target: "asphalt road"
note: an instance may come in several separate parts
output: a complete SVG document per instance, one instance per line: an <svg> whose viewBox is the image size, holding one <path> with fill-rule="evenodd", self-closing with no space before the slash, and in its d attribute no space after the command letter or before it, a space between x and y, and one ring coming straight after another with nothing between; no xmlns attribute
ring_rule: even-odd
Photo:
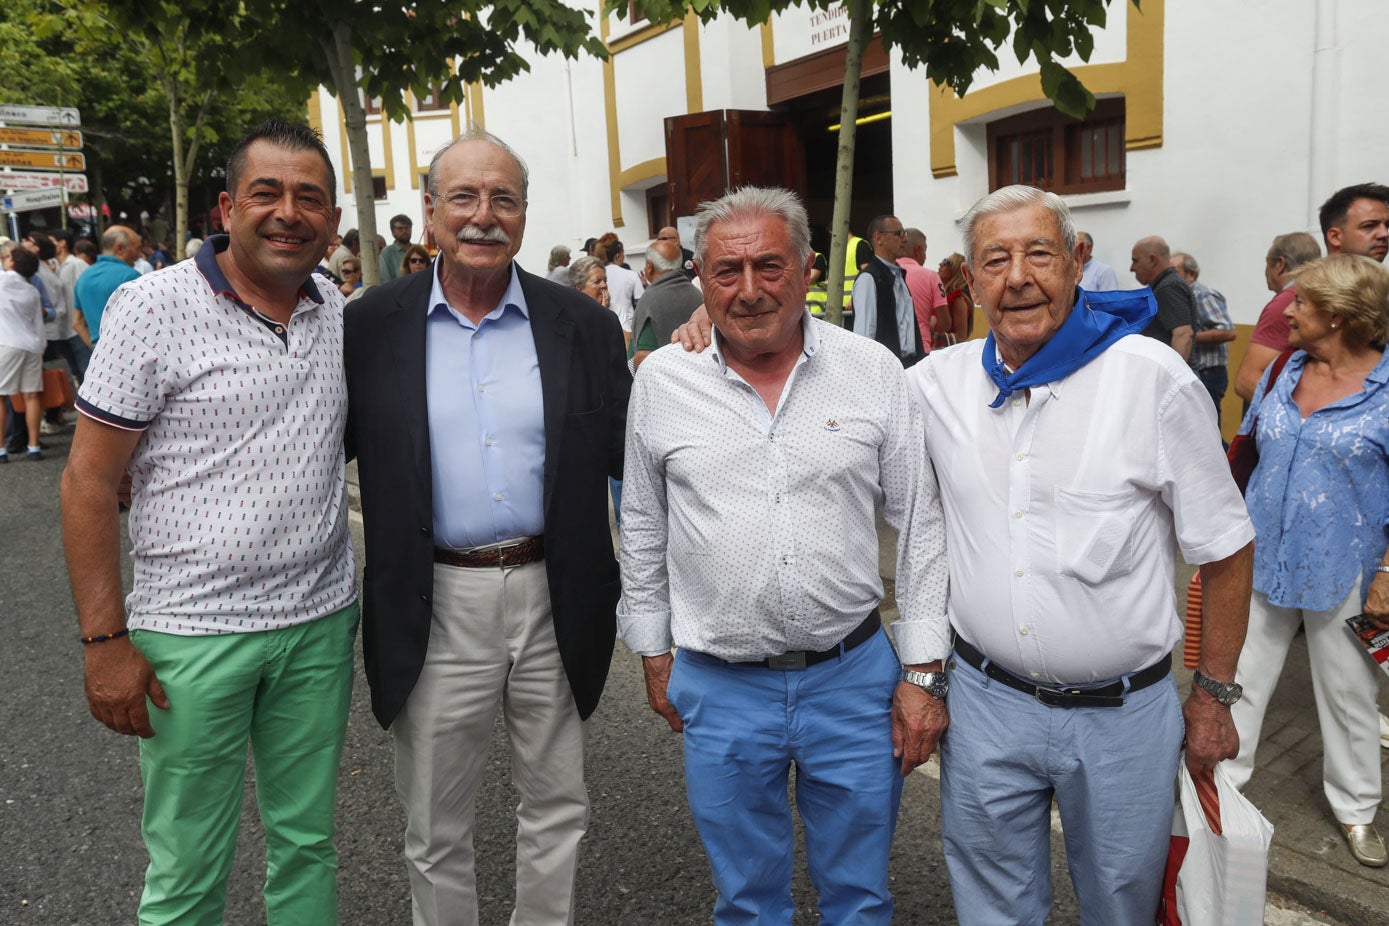
<svg viewBox="0 0 1389 926"><path fill-rule="evenodd" d="M133 924L146 858L138 831L142 791L134 740L107 731L87 713L82 686L82 656L61 545L57 491L69 436L48 437L48 460L16 460L0 469L0 633L6 665L0 714L0 924ZM707 862L685 805L679 738L646 708L637 660L619 647L603 702L591 722L588 773L593 808L578 881L577 924L692 924L709 922L713 899ZM390 740L370 716L359 666L339 786L340 922L364 926L410 923L407 879L401 859L403 816L394 792ZM931 926L956 922L940 849L936 779L929 765L907 781L890 871L897 900L897 923ZM489 761L490 774L478 800L478 882L483 924L506 923L512 898L515 793L510 784L504 736L498 733ZM229 888L226 923L263 924L263 835L255 809L252 771L248 775L239 850ZM1058 836L1052 834L1056 899L1051 925L1079 922ZM798 925L815 923L814 895L801 858L794 885ZM360 523L352 527L361 562Z"/></svg>

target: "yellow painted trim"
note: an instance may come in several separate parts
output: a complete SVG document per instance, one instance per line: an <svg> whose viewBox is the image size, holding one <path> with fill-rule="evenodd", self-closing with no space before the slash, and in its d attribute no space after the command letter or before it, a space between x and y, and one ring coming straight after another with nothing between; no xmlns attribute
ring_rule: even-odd
<svg viewBox="0 0 1389 926"><path fill-rule="evenodd" d="M770 19L762 24L760 28L763 68L771 68L776 64L772 23Z"/></svg>
<svg viewBox="0 0 1389 926"><path fill-rule="evenodd" d="M600 32L600 36L607 46L610 55L614 55L647 41L673 29L681 27L687 24L694 14L690 12L684 22L677 20L661 24L649 24L609 43L606 39L609 33L608 18L604 18Z"/></svg>
<svg viewBox="0 0 1389 926"><path fill-rule="evenodd" d="M384 156L384 166L387 191L395 190L395 176L393 158L393 148L390 130L391 121L384 117L384 113L381 122L381 133Z"/></svg>
<svg viewBox="0 0 1389 926"><path fill-rule="evenodd" d="M615 189L620 190L627 188L635 183L657 177L665 176L667 172L667 158L663 157L653 158L635 165L620 172L614 182Z"/></svg>
<svg viewBox="0 0 1389 926"><path fill-rule="evenodd" d="M1126 59L1121 62L1079 66L1071 70L1095 94L1124 94L1125 102L1126 149L1131 150L1161 147L1163 140L1163 71L1165 0L1144 0L1141 11L1129 4L1126 11ZM957 124L1017 105L1044 101L1039 74L1025 75L969 93L962 99L946 86L932 85L930 107L930 159L932 175L937 178L957 175L954 130Z"/></svg>
<svg viewBox="0 0 1389 926"><path fill-rule="evenodd" d="M692 10L686 15L683 26L683 35L687 113L703 112L702 74L700 48L699 19Z"/></svg>
<svg viewBox="0 0 1389 926"><path fill-rule="evenodd" d="M614 58L613 46L609 46L610 54L602 64L605 122L607 141L611 215L615 229L623 226L621 210L620 189L618 182L620 171L620 155L615 80ZM603 17L600 21L600 38L606 43L609 32L608 17Z"/></svg>
<svg viewBox="0 0 1389 926"><path fill-rule="evenodd" d="M316 89L309 94L307 105L308 121L309 126L322 135L323 127L321 109L320 92Z"/></svg>
<svg viewBox="0 0 1389 926"><path fill-rule="evenodd" d="M418 163L415 122L413 116L416 101L412 91L406 90L407 104L412 113L412 117L407 120L407 153L408 163L411 168L411 189L419 189Z"/></svg>

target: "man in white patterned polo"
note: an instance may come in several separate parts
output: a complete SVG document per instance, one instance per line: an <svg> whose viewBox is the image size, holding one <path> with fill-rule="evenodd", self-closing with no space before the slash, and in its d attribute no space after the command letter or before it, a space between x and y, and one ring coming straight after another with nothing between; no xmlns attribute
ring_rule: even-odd
<svg viewBox="0 0 1389 926"><path fill-rule="evenodd" d="M244 138L230 157L220 207L229 235L211 237L196 257L123 286L105 312L99 341L77 402L80 416L62 486L64 538L86 659L86 688L91 713L118 733L138 735L145 794L142 829L150 860L138 915L140 924L221 922L238 829L248 740L254 753L258 799L267 842L266 915L270 926L308 926L338 923L333 815L337 772L349 702L357 608L342 451L347 399L342 364L342 298L333 287L317 287L310 273L338 225L334 171L316 131L272 120ZM123 604L115 494L128 467L132 481L133 587Z"/></svg>
<svg viewBox="0 0 1389 926"><path fill-rule="evenodd" d="M904 775L928 758L945 726L943 658L949 650L943 515L921 428L900 362L890 349L809 316L804 302L813 256L804 206L786 189L744 188L700 207L694 244L708 313L716 328L713 349L701 355L668 348L652 352L638 372L629 404L621 551L623 595L617 622L624 643L642 658L649 704L683 735L688 802L709 856L716 889L715 923L790 923L793 832L787 793L789 767L796 764L797 807L805 823L807 860L825 923L888 924L894 910L886 872ZM876 502L898 534L896 652L881 628Z"/></svg>

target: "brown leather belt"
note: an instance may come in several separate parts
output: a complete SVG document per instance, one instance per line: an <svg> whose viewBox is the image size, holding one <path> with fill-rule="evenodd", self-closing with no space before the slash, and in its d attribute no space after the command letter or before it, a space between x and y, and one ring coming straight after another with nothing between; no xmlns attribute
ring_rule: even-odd
<svg viewBox="0 0 1389 926"><path fill-rule="evenodd" d="M435 547L434 562L462 568L507 568L528 564L542 559L544 555L542 536L534 536L483 549L459 550Z"/></svg>

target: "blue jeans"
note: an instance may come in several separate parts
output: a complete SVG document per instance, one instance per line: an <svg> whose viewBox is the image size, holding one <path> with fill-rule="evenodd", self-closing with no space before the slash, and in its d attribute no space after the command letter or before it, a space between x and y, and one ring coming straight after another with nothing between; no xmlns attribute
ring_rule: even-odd
<svg viewBox="0 0 1389 926"><path fill-rule="evenodd" d="M1054 796L1061 816L1070 873L1078 898L1083 926L1152 923L1161 890L1175 804L1174 783L1185 726L1172 677L1129 695L1121 708L1054 708L992 680L957 657L951 657L950 724L940 744L943 848L960 926L1042 926L1051 905L1050 810Z"/></svg>
<svg viewBox="0 0 1389 926"><path fill-rule="evenodd" d="M796 805L805 826L807 860L824 924L889 924L894 910L886 872L904 778L892 754L890 709L901 666L883 631L843 656L797 671L733 665L689 649L678 652L667 695L684 721L684 758L689 805L709 858L718 895L713 916L717 924L790 925L792 918L793 821L787 795L789 768L796 766Z"/></svg>

